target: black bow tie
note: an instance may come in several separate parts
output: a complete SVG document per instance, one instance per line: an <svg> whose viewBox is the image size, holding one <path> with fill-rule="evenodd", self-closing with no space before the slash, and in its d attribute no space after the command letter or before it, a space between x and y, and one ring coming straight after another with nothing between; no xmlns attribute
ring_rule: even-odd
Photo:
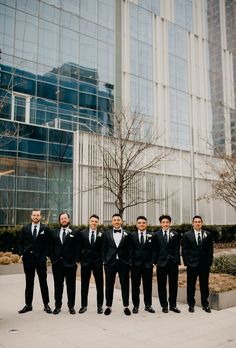
<svg viewBox="0 0 236 348"><path fill-rule="evenodd" d="M114 233L121 233L121 230L118 230L114 229Z"/></svg>

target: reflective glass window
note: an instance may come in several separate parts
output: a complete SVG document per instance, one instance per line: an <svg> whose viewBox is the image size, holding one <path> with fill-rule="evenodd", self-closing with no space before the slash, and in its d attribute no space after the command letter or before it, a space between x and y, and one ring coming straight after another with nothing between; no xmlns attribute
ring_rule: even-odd
<svg viewBox="0 0 236 348"><path fill-rule="evenodd" d="M26 14L16 10L16 21L15 26L16 24L15 37L15 53L17 56L28 60L35 61L37 60L37 52L38 48L37 46L38 24L38 18Z"/></svg>
<svg viewBox="0 0 236 348"><path fill-rule="evenodd" d="M45 142L37 141L23 139L19 142L18 147L18 153L19 157L24 158L37 158L41 160L45 160L47 157L47 146Z"/></svg>
<svg viewBox="0 0 236 348"><path fill-rule="evenodd" d="M60 22L62 26L72 30L76 32L78 32L79 31L80 19L78 16L70 12L62 11L60 13Z"/></svg>
<svg viewBox="0 0 236 348"><path fill-rule="evenodd" d="M62 27L60 31L60 59L59 57L60 64L71 63L77 63L79 60L79 34L73 31Z"/></svg>
<svg viewBox="0 0 236 348"><path fill-rule="evenodd" d="M138 20L138 7L132 3L130 1L129 5L129 9L130 19L129 17L130 25L130 29L129 27L130 32L130 36L134 38L139 39L139 35Z"/></svg>
<svg viewBox="0 0 236 348"><path fill-rule="evenodd" d="M87 36L81 35L80 36L80 65L86 68L92 68L96 69L97 67L97 41L94 39Z"/></svg>
<svg viewBox="0 0 236 348"><path fill-rule="evenodd" d="M54 7L56 6L49 5L45 3L40 1L40 8L39 15L41 18L49 21L56 24L59 24L60 13L58 8Z"/></svg>
<svg viewBox="0 0 236 348"><path fill-rule="evenodd" d="M8 54L12 55L13 53L14 38L15 20L15 11L12 9L6 6L4 6L0 4L0 38L2 54L2 61L4 57L4 56Z"/></svg>
<svg viewBox="0 0 236 348"><path fill-rule="evenodd" d="M94 22L97 23L97 9L98 3L97 5L97 0L80 0L80 13L81 17L82 17L86 19Z"/></svg>
<svg viewBox="0 0 236 348"><path fill-rule="evenodd" d="M139 41L133 38L130 38L130 65L131 73L135 75L138 75L139 71Z"/></svg>
<svg viewBox="0 0 236 348"><path fill-rule="evenodd" d="M8 92L4 89L0 89L0 96L1 104L0 113L0 117L4 119L10 119L11 117L11 104L12 96L10 92Z"/></svg>
<svg viewBox="0 0 236 348"><path fill-rule="evenodd" d="M98 22L99 24L112 30L114 30L114 0L108 0L110 1L104 0L98 0Z"/></svg>
<svg viewBox="0 0 236 348"><path fill-rule="evenodd" d="M98 26L98 39L101 41L105 41L103 42L110 43L112 45L114 45L114 31L113 31L101 26Z"/></svg>
<svg viewBox="0 0 236 348"><path fill-rule="evenodd" d="M139 60L139 75L144 78L148 79L152 79L153 66L152 65L152 46L148 45L144 43L140 42L139 49L139 56L138 54Z"/></svg>
<svg viewBox="0 0 236 348"><path fill-rule="evenodd" d="M21 1L16 1L16 7L17 9L35 16L38 13L39 9L39 1L37 0L29 0L31 1L25 0L19 0Z"/></svg>
<svg viewBox="0 0 236 348"><path fill-rule="evenodd" d="M114 47L103 42L99 42L98 45L98 76L99 80L109 83L113 84L114 82Z"/></svg>
<svg viewBox="0 0 236 348"><path fill-rule="evenodd" d="M149 44L152 45L152 13L145 10L141 8L139 8L139 15L138 19L139 29L139 39L144 42Z"/></svg>
<svg viewBox="0 0 236 348"><path fill-rule="evenodd" d="M92 38L97 38L98 32L98 28L97 24L96 24L90 21L86 20L85 20L82 18L80 18L80 33L89 36L94 37Z"/></svg>
<svg viewBox="0 0 236 348"><path fill-rule="evenodd" d="M39 22L39 31L38 52L38 57L40 64L44 64L49 66L54 67L58 66L58 62L59 40L59 28L56 24L50 23L40 19Z"/></svg>
<svg viewBox="0 0 236 348"><path fill-rule="evenodd" d="M190 31L192 31L193 22L192 15L192 0L176 0L174 1L175 9L175 22L179 25L185 28Z"/></svg>
<svg viewBox="0 0 236 348"><path fill-rule="evenodd" d="M68 0L64 0L60 2L61 4L61 8L69 12L73 13L77 15L80 13L80 4L82 0L72 0L66 1ZM89 0L88 2L90 2Z"/></svg>

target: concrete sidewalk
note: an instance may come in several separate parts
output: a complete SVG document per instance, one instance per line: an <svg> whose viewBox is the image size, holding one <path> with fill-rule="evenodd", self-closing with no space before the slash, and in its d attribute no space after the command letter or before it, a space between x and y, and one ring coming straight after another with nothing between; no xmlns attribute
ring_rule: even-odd
<svg viewBox="0 0 236 348"><path fill-rule="evenodd" d="M24 274L0 275L0 347L5 348L55 348L94 348L124 348L128 347L143 348L164 348L168 347L183 348L206 348L217 347L231 348L236 347L236 307L218 311L214 311L210 314L205 313L201 308L197 307L194 314L188 313L188 306L184 304L177 304L182 312L178 314L171 312L167 314L162 313L157 298L153 298L153 306L156 310L155 314L146 313L141 305L139 314L128 317L124 315L122 306L120 290L115 289L114 303L111 316L100 315L96 314L96 293L94 283L90 287L88 312L82 314L70 315L67 309L65 296L62 311L58 316L49 315L44 312L37 278L36 277L33 307L33 311L25 314L18 314L18 310L24 306L24 289L25 283ZM50 291L51 304L53 308L53 279L50 273L48 279ZM77 294L76 311L80 306L80 281L77 280Z"/></svg>

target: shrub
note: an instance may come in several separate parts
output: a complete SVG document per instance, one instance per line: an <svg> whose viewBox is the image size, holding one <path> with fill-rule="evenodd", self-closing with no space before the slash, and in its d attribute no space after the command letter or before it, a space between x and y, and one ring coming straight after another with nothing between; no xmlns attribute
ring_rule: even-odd
<svg viewBox="0 0 236 348"><path fill-rule="evenodd" d="M0 264L5 265L7 265L11 263L12 261L11 262L11 257L7 256L4 256L0 257Z"/></svg>
<svg viewBox="0 0 236 348"><path fill-rule="evenodd" d="M214 273L220 273L231 274L235 276L236 276L236 254L225 254L214 258L212 267L211 268L211 272Z"/></svg>
<svg viewBox="0 0 236 348"><path fill-rule="evenodd" d="M222 226L221 231L219 238L219 241L222 242L231 242L235 240L236 232L236 227L234 226Z"/></svg>
<svg viewBox="0 0 236 348"><path fill-rule="evenodd" d="M20 259L20 256L17 254L12 254L11 257L11 261L14 263L18 263Z"/></svg>

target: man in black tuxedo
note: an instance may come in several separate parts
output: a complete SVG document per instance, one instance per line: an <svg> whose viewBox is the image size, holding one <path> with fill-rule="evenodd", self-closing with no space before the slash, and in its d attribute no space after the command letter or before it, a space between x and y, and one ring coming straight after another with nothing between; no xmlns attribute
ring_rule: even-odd
<svg viewBox="0 0 236 348"><path fill-rule="evenodd" d="M147 218L144 216L139 216L136 221L136 226L138 230L131 234L132 242L132 265L131 270L132 290L133 312L134 314L138 313L140 301L140 292L141 278L143 283L143 290L144 296L145 310L151 313L155 313L155 311L152 307L152 287L153 265L153 246L152 242L153 234L146 231L147 225Z"/></svg>
<svg viewBox="0 0 236 348"><path fill-rule="evenodd" d="M161 227L161 230L157 231L154 236L154 255L155 263L157 266L157 273L158 291L160 304L162 308L162 313L168 313L168 300L169 302L169 310L180 314L180 310L176 307L177 294L178 286L178 266L180 263L180 248L179 237L178 233L170 229L171 221L171 217L168 215L162 215L159 219ZM169 290L169 297L167 302L167 278L168 276Z"/></svg>
<svg viewBox="0 0 236 348"><path fill-rule="evenodd" d="M52 312L49 306L49 294L47 282L47 257L49 250L49 244L50 232L48 227L40 222L42 217L40 209L33 209L31 213L31 223L23 227L21 233L19 243L19 254L22 255L23 264L25 275L26 282L25 295L25 304L24 308L19 311L20 314L32 311L32 306L34 283L35 271L37 271L41 292L44 305L44 311L49 314L53 313Z"/></svg>
<svg viewBox="0 0 236 348"><path fill-rule="evenodd" d="M107 307L104 313L106 315L110 315L113 301L114 286L115 282L116 275L118 272L120 281L122 297L125 315L130 315L131 313L128 307L129 305L129 273L131 262L131 257L132 255L130 234L123 230L122 227L123 220L121 214L114 214L112 217L112 223L113 229L106 231L103 236L103 249L102 251L105 270L105 280L106 288L105 292L106 298L106 305Z"/></svg>
<svg viewBox="0 0 236 348"><path fill-rule="evenodd" d="M211 311L208 300L209 294L209 274L213 259L213 243L212 238L210 232L202 230L203 221L201 216L197 215L193 217L192 223L193 225L193 230L186 232L183 237L182 253L184 264L187 268L187 300L189 307L189 312L193 313L195 304L195 289L197 277L199 277L200 290L201 296L201 300L202 308L208 313L212 312Z"/></svg>
<svg viewBox="0 0 236 348"><path fill-rule="evenodd" d="M69 214L65 212L61 212L59 215L59 222L60 226L56 230L52 231L51 240L51 249L50 256L52 264L52 269L54 280L54 286L55 308L53 312L56 315L60 313L62 304L62 298L63 292L64 280L66 280L67 294L68 302L67 302L70 314L76 314L74 307L75 303L76 283L76 278L77 262L79 262L80 251L79 232L71 227L70 226L70 219Z"/></svg>
<svg viewBox="0 0 236 348"><path fill-rule="evenodd" d="M103 306L104 293L103 286L103 272L102 251L102 247L103 235L101 231L98 231L99 219L97 215L93 214L89 219L89 228L82 231L81 234L81 248L82 252L81 257L81 307L79 313L83 313L87 310L88 296L89 284L92 271L95 279L97 294L97 313L102 315L103 311L102 305Z"/></svg>

